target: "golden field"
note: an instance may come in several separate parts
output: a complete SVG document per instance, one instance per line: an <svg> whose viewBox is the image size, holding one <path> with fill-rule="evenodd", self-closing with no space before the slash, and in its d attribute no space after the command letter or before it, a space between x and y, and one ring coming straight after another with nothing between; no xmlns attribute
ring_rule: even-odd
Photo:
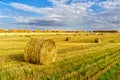
<svg viewBox="0 0 120 80"><path fill-rule="evenodd" d="M101 34L89 33L82 34L66 33L61 34L63 33L58 34L54 33L1 33L0 36L0 80L120 80L120 34L118 33ZM57 48L57 54L56 58L54 62L48 65L41 65L29 63L24 61L24 50L26 42L31 38L37 38L51 39L55 41ZM102 43L96 43L95 40L96 38L100 39ZM70 37L70 41L66 41L66 37Z"/></svg>

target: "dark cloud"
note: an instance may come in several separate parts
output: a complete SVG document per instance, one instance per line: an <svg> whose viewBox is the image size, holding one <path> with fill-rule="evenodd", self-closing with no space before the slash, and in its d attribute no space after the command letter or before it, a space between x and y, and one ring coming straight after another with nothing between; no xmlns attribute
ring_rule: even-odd
<svg viewBox="0 0 120 80"><path fill-rule="evenodd" d="M120 21L108 21L111 23L116 24L120 24Z"/></svg>
<svg viewBox="0 0 120 80"><path fill-rule="evenodd" d="M64 24L60 22L52 20L32 20L30 21L25 23L21 23L24 24L29 25L42 26L64 26Z"/></svg>

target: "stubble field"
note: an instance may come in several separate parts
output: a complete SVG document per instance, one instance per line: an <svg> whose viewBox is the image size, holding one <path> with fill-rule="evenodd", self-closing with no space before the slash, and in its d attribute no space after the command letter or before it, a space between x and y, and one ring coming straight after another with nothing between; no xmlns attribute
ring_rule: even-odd
<svg viewBox="0 0 120 80"><path fill-rule="evenodd" d="M104 34L57 34L38 34L30 33L22 34L16 33L10 34L12 33L7 33L5 34L1 33L0 36L0 80L120 80L120 34L118 33ZM54 62L48 65L40 65L29 63L24 61L23 57L24 53L24 49L26 42L31 38L35 38L33 37L42 38L52 39L55 41L57 48L57 54L56 58ZM96 43L93 41L97 38L101 39L101 43ZM70 37L70 41L66 41L66 37Z"/></svg>

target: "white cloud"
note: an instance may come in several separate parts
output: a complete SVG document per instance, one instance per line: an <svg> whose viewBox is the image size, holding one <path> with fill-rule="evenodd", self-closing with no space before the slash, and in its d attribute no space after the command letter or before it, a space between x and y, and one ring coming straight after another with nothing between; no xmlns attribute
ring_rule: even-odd
<svg viewBox="0 0 120 80"><path fill-rule="evenodd" d="M105 11L103 11L99 13L89 16L89 18L87 22L86 20L86 25L88 23L92 23L92 27L90 28L97 29L119 29L120 25L120 10L108 10L110 11L107 10Z"/></svg>
<svg viewBox="0 0 120 80"><path fill-rule="evenodd" d="M55 14L50 14L44 17L45 20L52 20L57 21L61 21L64 16Z"/></svg>
<svg viewBox="0 0 120 80"><path fill-rule="evenodd" d="M120 9L120 0L108 0L104 2L102 2L101 1L100 6L106 9Z"/></svg>
<svg viewBox="0 0 120 80"><path fill-rule="evenodd" d="M9 18L9 16L6 16L0 15L0 18Z"/></svg>
<svg viewBox="0 0 120 80"><path fill-rule="evenodd" d="M67 1L70 1L68 0L47 0L50 2L54 5L56 6L57 5L66 4Z"/></svg>
<svg viewBox="0 0 120 80"><path fill-rule="evenodd" d="M11 18L15 19L17 21L15 22L23 23L21 22L26 22L26 23L30 21L31 20L33 20L37 18L26 16L15 16L17 17L12 16Z"/></svg>
<svg viewBox="0 0 120 80"><path fill-rule="evenodd" d="M4 2L0 1L0 4L6 5L10 5Z"/></svg>
<svg viewBox="0 0 120 80"><path fill-rule="evenodd" d="M12 2L13 3L8 4L11 6L17 9L30 12L37 13L43 13L43 11L47 11L48 12L52 10L52 8L38 8L34 6L30 6L25 4Z"/></svg>

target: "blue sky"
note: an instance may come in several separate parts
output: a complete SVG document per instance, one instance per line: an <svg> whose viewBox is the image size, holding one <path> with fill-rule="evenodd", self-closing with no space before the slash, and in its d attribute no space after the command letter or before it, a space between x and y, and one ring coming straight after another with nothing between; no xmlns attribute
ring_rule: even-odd
<svg viewBox="0 0 120 80"><path fill-rule="evenodd" d="M58 29L75 30L92 30L115 29L120 30L120 0L0 0L0 28L5 29L33 29L31 30L38 29L50 29L54 30Z"/></svg>

